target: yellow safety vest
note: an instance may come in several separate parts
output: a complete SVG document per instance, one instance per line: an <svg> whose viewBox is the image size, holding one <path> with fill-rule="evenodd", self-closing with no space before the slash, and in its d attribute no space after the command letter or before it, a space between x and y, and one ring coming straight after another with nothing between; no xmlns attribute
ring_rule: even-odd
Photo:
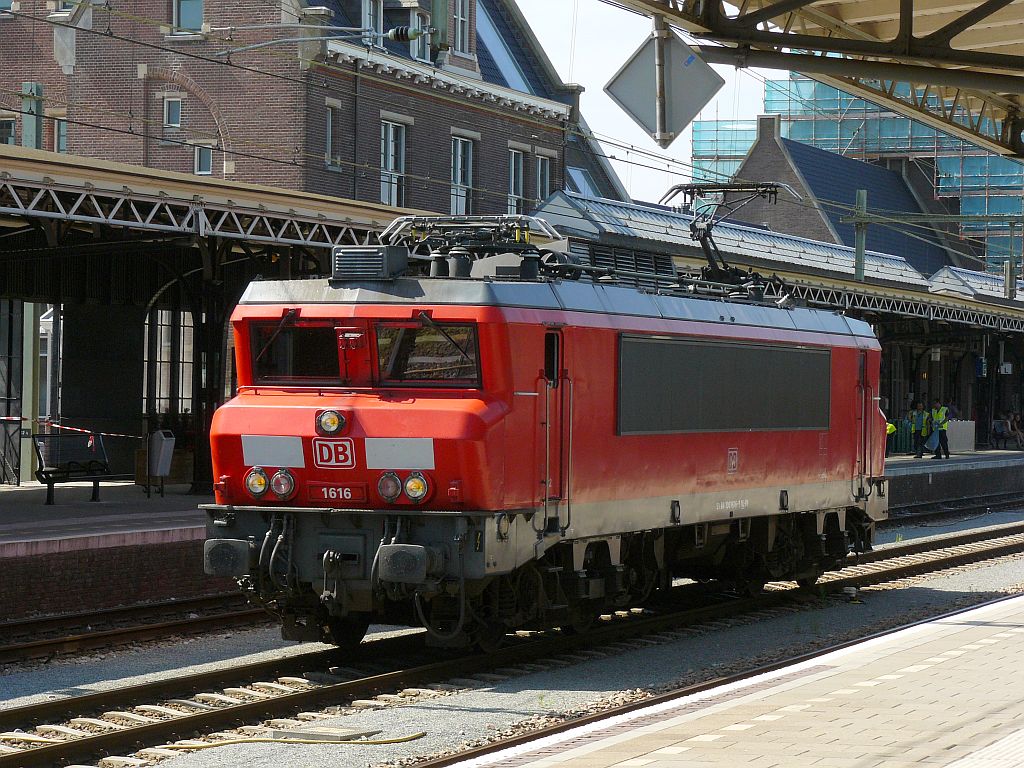
<svg viewBox="0 0 1024 768"><path fill-rule="evenodd" d="M886 429L887 435L891 435L897 431L897 427L894 424L886 422Z"/></svg>
<svg viewBox="0 0 1024 768"><path fill-rule="evenodd" d="M944 431L948 429L948 407L942 407L937 410L932 408L931 415L933 429L938 429Z"/></svg>

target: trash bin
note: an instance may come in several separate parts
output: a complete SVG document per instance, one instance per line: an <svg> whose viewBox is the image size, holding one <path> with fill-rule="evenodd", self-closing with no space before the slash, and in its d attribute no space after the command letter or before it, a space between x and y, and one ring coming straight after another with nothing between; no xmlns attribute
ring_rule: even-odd
<svg viewBox="0 0 1024 768"><path fill-rule="evenodd" d="M160 478L160 494L164 496L164 479L170 475L175 442L174 434L169 430L157 430L150 434L148 448L148 461L147 498L150 494L150 486L152 478L156 477Z"/></svg>

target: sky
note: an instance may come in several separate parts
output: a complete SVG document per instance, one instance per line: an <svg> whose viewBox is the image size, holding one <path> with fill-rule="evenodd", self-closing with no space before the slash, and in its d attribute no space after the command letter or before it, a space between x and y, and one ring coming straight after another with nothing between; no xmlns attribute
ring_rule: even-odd
<svg viewBox="0 0 1024 768"><path fill-rule="evenodd" d="M620 146L606 145L606 153L619 159L612 163L633 199L656 202L671 185L688 181L692 146L689 128L664 151L603 92L604 86L650 34L652 20L596 0L516 0L563 80L583 84L582 112L593 132L633 146L636 150L625 150ZM764 70L741 71L730 67L714 66L726 83L711 102L705 107L697 119L747 119L755 117L763 110L763 77L778 77L783 73ZM673 164L663 159L667 156L683 164ZM639 152L654 153L654 157Z"/></svg>

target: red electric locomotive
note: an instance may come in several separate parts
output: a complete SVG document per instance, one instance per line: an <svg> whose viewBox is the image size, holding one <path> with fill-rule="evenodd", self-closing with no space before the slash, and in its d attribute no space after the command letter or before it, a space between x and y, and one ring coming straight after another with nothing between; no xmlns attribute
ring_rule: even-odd
<svg viewBox="0 0 1024 768"><path fill-rule="evenodd" d="M558 625L582 629L600 612L639 602L675 577L718 578L755 590L772 578L812 582L855 550L870 549L874 522L885 517L884 422L877 405L880 348L868 325L834 313L697 294L683 283L654 290L616 284L624 278L529 243L530 228L554 231L527 217L400 218L385 234L386 246L337 249L331 279L254 282L232 315L239 383L237 396L216 412L211 435L217 499L208 509L207 572L237 577L250 594L282 617L284 637L358 643L370 621L421 623L437 644L485 643L516 628Z"/></svg>

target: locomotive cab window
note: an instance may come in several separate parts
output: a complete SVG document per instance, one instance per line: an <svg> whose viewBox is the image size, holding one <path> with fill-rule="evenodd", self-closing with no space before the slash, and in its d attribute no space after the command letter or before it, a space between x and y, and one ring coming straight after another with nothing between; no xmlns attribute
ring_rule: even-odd
<svg viewBox="0 0 1024 768"><path fill-rule="evenodd" d="M377 324L375 328L379 384L419 385L445 387L480 387L480 377L476 326L467 324L438 323L422 313L418 321Z"/></svg>
<svg viewBox="0 0 1024 768"><path fill-rule="evenodd" d="M254 323L250 332L253 361L253 376L255 384L278 385L339 384L340 372L337 335L333 324L292 324L287 314L280 322Z"/></svg>

